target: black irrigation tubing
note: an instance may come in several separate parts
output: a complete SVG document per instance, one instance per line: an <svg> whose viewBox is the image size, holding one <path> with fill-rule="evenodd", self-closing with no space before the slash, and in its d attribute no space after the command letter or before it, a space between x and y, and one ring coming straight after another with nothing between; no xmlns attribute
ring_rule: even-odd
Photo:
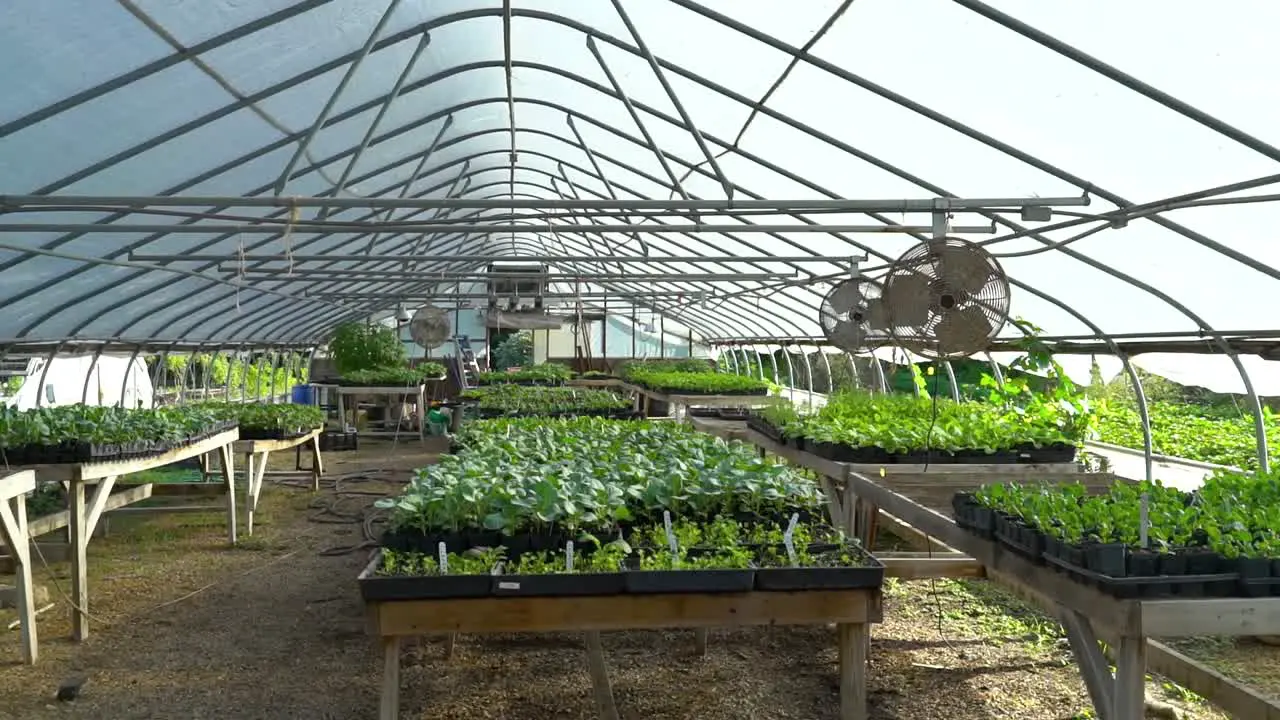
<svg viewBox="0 0 1280 720"><path fill-rule="evenodd" d="M331 547L318 551L320 556L333 557L346 555L378 546L378 534L373 527L387 520L387 512L365 501L358 509L344 509L339 506L347 499L354 498L387 497L385 492L343 488L344 483L356 484L364 482L397 482L396 478L387 470L361 470L322 480L322 489L329 491L314 499L307 508L314 511L307 517L308 521L316 524L361 525L363 539L356 544ZM278 480L273 484L311 489L312 485L309 481L291 480Z"/></svg>

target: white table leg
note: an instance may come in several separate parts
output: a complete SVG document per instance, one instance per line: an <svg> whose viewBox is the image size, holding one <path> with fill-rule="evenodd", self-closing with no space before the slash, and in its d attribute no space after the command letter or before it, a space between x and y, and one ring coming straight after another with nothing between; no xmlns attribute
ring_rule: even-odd
<svg viewBox="0 0 1280 720"><path fill-rule="evenodd" d="M230 544L235 545L237 541L237 516L234 468L234 457L233 446L229 444L218 449L221 462L221 469L226 489L228 520L228 532Z"/></svg>

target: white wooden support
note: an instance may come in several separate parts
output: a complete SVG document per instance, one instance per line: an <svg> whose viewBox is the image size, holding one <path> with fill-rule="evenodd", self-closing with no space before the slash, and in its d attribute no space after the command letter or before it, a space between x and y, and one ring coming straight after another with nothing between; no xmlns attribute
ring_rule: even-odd
<svg viewBox="0 0 1280 720"><path fill-rule="evenodd" d="M1082 676L1099 720L1113 720L1114 694L1114 685L1113 678L1089 619L1080 613L1059 606L1059 617L1062 622Z"/></svg>
<svg viewBox="0 0 1280 720"><path fill-rule="evenodd" d="M613 697L612 690L599 632L587 632L586 637L586 647L589 673L592 681L593 697L596 705L599 720L619 720L618 711Z"/></svg>
<svg viewBox="0 0 1280 720"><path fill-rule="evenodd" d="M229 443L218 448L221 470L226 489L228 520L228 532L230 544L234 546L237 542L237 528L235 482L233 445Z"/></svg>
<svg viewBox="0 0 1280 720"><path fill-rule="evenodd" d="M27 470L0 478L0 535L15 561L18 621L20 627L22 660L28 664L34 664L38 658L38 639L26 511L25 495L36 488L34 471Z"/></svg>
<svg viewBox="0 0 1280 720"><path fill-rule="evenodd" d="M119 476L107 476L98 482L87 508L86 527L86 537L92 537L94 532L106 506L107 500Z"/></svg>
<svg viewBox="0 0 1280 720"><path fill-rule="evenodd" d="M381 638L384 660L384 669L379 716L379 720L398 720L399 714L400 658L401 644L401 638L397 636L385 636Z"/></svg>
<svg viewBox="0 0 1280 720"><path fill-rule="evenodd" d="M318 492L320 489L320 479L324 472L323 465L319 433L312 437L310 442L312 461L313 492Z"/></svg>
<svg viewBox="0 0 1280 720"><path fill-rule="evenodd" d="M1145 706L1146 639L1142 637L1122 636L1115 657L1116 671L1115 676L1113 720L1142 720L1146 717Z"/></svg>
<svg viewBox="0 0 1280 720"><path fill-rule="evenodd" d="M262 487L270 453L263 451L245 453L246 470L245 474L246 486L245 490L246 534L252 536L254 529L254 519Z"/></svg>
<svg viewBox="0 0 1280 720"><path fill-rule="evenodd" d="M867 720L866 672L869 652L869 627L865 624L837 623L838 644L840 704L840 720Z"/></svg>
<svg viewBox="0 0 1280 720"><path fill-rule="evenodd" d="M425 385L419 384L417 390L417 400L415 409L419 438L424 443L427 436L427 423L426 396Z"/></svg>
<svg viewBox="0 0 1280 720"><path fill-rule="evenodd" d="M80 479L72 479L69 483L68 495L69 527L69 542L71 546L72 579L70 596L72 625L72 640L83 641L88 635L87 546L89 539L85 497L85 482Z"/></svg>

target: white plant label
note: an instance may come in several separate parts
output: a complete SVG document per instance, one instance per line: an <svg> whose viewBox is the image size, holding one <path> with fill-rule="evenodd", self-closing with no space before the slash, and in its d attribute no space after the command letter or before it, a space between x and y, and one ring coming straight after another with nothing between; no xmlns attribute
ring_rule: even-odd
<svg viewBox="0 0 1280 720"><path fill-rule="evenodd" d="M498 584L498 589L503 590L516 591L520 590L521 586L519 582L505 581L500 581Z"/></svg>
<svg viewBox="0 0 1280 720"><path fill-rule="evenodd" d="M670 511L664 510L663 514L664 526L670 550L673 556L678 555L678 547L676 538L673 532Z"/></svg>
<svg viewBox="0 0 1280 720"><path fill-rule="evenodd" d="M574 544L571 540L566 542L566 572L573 572L574 562Z"/></svg>
<svg viewBox="0 0 1280 720"><path fill-rule="evenodd" d="M439 565L441 574L448 574L448 566L446 544L442 541L438 543L438 551Z"/></svg>
<svg viewBox="0 0 1280 720"><path fill-rule="evenodd" d="M783 540L789 559L794 566L797 562L796 555L794 548L793 535L795 529L798 523L799 517L799 513L794 513L791 517L787 528L784 534Z"/></svg>

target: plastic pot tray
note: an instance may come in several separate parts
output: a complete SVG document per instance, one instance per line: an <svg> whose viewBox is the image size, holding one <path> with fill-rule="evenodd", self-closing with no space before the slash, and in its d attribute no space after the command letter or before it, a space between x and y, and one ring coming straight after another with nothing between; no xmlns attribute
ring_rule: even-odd
<svg viewBox="0 0 1280 720"><path fill-rule="evenodd" d="M481 575L402 576L372 576L359 578L361 596L367 601L387 601L402 600L479 598L494 595L496 576L485 574Z"/></svg>
<svg viewBox="0 0 1280 720"><path fill-rule="evenodd" d="M749 569L712 569L708 570L636 570L623 573L627 593L640 594L695 593L726 593L749 592L754 589L756 571Z"/></svg>
<svg viewBox="0 0 1280 720"><path fill-rule="evenodd" d="M623 572L610 572L606 573L563 573L528 575L500 575L494 577L494 595L501 596L601 596L622 594L625 589L625 578Z"/></svg>
<svg viewBox="0 0 1280 720"><path fill-rule="evenodd" d="M756 589L762 591L846 590L880 588L884 581L884 565L868 554L865 559L868 565L855 567L819 567L763 568L756 570L755 583Z"/></svg>

